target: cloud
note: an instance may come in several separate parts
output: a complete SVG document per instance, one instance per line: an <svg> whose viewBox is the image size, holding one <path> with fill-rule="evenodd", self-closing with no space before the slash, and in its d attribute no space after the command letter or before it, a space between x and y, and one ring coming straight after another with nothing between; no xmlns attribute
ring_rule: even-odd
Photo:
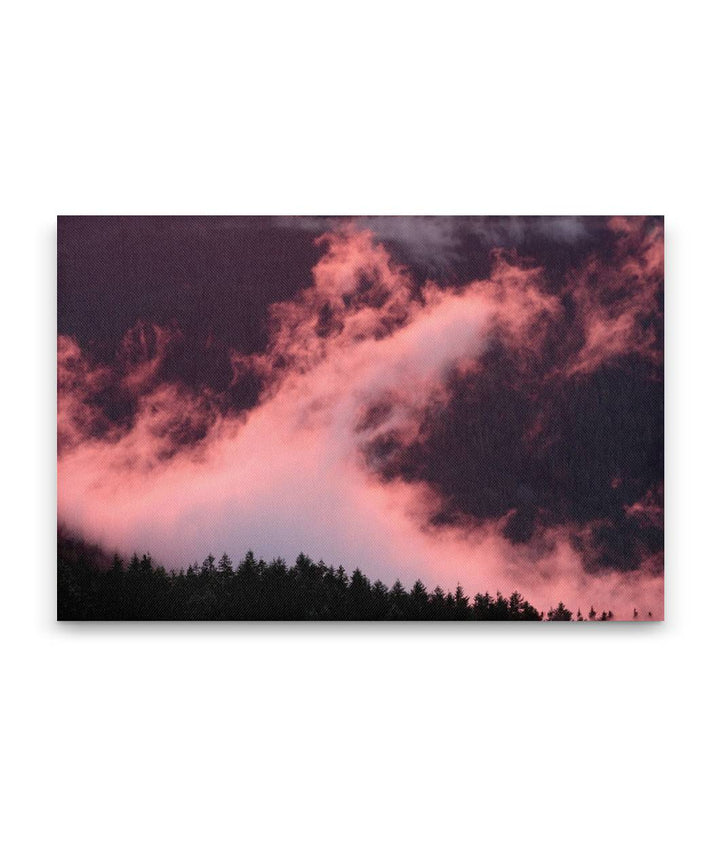
<svg viewBox="0 0 720 856"><path fill-rule="evenodd" d="M169 344L181 337L178 329L166 329L159 325L139 321L126 332L120 345L120 361L123 372L121 381L129 391L137 393L150 387L155 380L161 365L167 355Z"/></svg>
<svg viewBox="0 0 720 856"><path fill-rule="evenodd" d="M225 550L238 557L250 548L267 557L292 557L302 551L333 564L349 563L385 580L422 578L431 585L463 585L469 590L519 590L545 610L561 599L573 606L611 608L620 616L636 607L662 613L662 579L647 563L630 572L605 567L603 574L589 574L584 562L580 527L568 521L541 526L520 544L507 537L508 514L482 520L460 513L442 526L432 523L446 502L435 483L384 471L385 447L403 451L424 440L435 415L445 411L458 379L483 371L488 352L500 343L523 365L541 364L547 339L564 317L563 297L549 289L542 268L504 250L493 253L491 276L452 288L417 282L370 230L346 223L318 238L325 251L313 271L313 285L270 308L270 341L263 354L231 354L235 380L245 372L262 378L262 391L258 405L239 414L224 410L217 396L206 389L198 392L158 380L172 332L140 326L128 335L115 367L90 365L72 339L59 339L59 433L65 438L58 458L58 511L61 521L110 549L149 550L164 563L180 567L210 552ZM612 347L589 348L587 319L604 311L603 303L591 295L589 272L584 283L580 350L563 362L568 374L589 370L590 354L597 365L635 347L633 336L614 337ZM100 427L102 409L94 402L115 376L134 397L130 424ZM639 269L622 268L628 282L643 281L654 271L652 250L618 225L618 241L629 253L640 247ZM642 320L631 299L623 311L636 324Z"/></svg>
<svg viewBox="0 0 720 856"><path fill-rule="evenodd" d="M632 353L636 353L657 364L661 362L660 332L653 319L659 317L657 302L664 275L664 243L662 226L655 226L648 230L642 220L637 218L611 218L609 227L617 236L612 259L608 262L592 257L571 280L571 293L577 305L584 329L584 344L569 368L569 372L588 372L614 357Z"/></svg>
<svg viewBox="0 0 720 856"><path fill-rule="evenodd" d="M457 217L417 215L413 216L306 217L286 217L277 219L284 228L294 230L303 229L316 235L340 229L351 223L359 230L368 230L382 243L398 251L410 263L414 263L435 275L447 273L462 261L469 241L485 248L517 248L530 241L569 246L588 242L605 218L562 216L529 217L495 216Z"/></svg>
<svg viewBox="0 0 720 856"><path fill-rule="evenodd" d="M102 390L106 383L110 373L106 367L91 367L77 343L71 337L60 335L57 344L57 388L58 392L57 411L58 426L57 430L59 454L78 445L94 434L103 421L101 411L91 403L92 396Z"/></svg>

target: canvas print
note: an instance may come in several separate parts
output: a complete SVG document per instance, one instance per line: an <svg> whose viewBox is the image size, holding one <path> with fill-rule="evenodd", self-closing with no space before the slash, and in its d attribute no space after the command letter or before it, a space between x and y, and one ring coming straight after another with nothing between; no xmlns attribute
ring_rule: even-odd
<svg viewBox="0 0 720 856"><path fill-rule="evenodd" d="M397 216L198 217L62 216L58 218L57 456L58 536L57 607L62 620L657 621L663 616L663 218L658 216L467 217Z"/></svg>

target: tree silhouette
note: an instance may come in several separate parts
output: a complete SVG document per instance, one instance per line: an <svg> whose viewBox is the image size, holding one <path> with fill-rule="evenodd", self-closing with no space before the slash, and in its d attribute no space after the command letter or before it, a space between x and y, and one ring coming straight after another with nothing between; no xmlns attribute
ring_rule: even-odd
<svg viewBox="0 0 720 856"><path fill-rule="evenodd" d="M107 556L99 549L59 532L58 539L58 618L70 620L329 620L540 621L545 617L516 591L509 597L478 593L471 599L460 584L447 593L438 585L430 594L422 581L417 579L408 592L399 579L389 588L379 580L372 582L357 568L349 578L343 566L329 567L301 553L291 567L280 557L268 563L257 559L250 550L235 568L225 552L217 564L213 554L179 572L155 564L149 553L132 555L127 563L120 555ZM570 611L562 603L547 613L547 620L573 620ZM600 620L613 620L613 612L605 611ZM593 621L597 614L592 606L588 617ZM577 620L584 620L578 609Z"/></svg>
<svg viewBox="0 0 720 856"><path fill-rule="evenodd" d="M570 610L566 608L561 601L556 608L548 611L548 621L572 621L572 614Z"/></svg>
<svg viewBox="0 0 720 856"><path fill-rule="evenodd" d="M389 618L396 620L405 618L407 614L408 610L409 597L399 579L391 588L389 594Z"/></svg>
<svg viewBox="0 0 720 856"><path fill-rule="evenodd" d="M422 620L428 618L429 608L429 597L425 585L418 579L412 587L410 591L408 605L408 618L411 620Z"/></svg>

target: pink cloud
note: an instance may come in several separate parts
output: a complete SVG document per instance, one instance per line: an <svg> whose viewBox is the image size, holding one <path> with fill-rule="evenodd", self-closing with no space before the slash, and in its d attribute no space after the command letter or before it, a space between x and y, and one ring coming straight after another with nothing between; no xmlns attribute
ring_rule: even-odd
<svg viewBox="0 0 720 856"><path fill-rule="evenodd" d="M166 356L169 345L180 337L179 331L166 329L158 325L139 321L124 335L120 348L120 355L123 372L123 384L132 392L138 393L148 388L153 382L162 363Z"/></svg>
<svg viewBox="0 0 720 856"><path fill-rule="evenodd" d="M584 344L574 361L567 367L570 373L590 372L612 358L628 354L639 354L652 362L659 363L661 359L661 345L652 326L644 323L653 313L664 275L664 245L663 230L659 226L647 231L642 218L612 218L609 222L610 227L618 236L611 264L593 257L572 279L569 288L578 308L584 329Z"/></svg>
<svg viewBox="0 0 720 856"><path fill-rule="evenodd" d="M67 336L59 336L57 346L57 389L58 447L59 453L80 444L91 434L102 418L98 410L90 401L92 395L100 391L108 380L111 371L106 367L92 367L83 355L81 349L73 339Z"/></svg>

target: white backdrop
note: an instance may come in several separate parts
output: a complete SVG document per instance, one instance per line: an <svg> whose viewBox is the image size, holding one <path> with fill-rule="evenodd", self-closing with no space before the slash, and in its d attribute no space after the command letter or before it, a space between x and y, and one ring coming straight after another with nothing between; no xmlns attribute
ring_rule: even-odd
<svg viewBox="0 0 720 856"><path fill-rule="evenodd" d="M293 3L77 2L17 4L5 10L2 41L2 256L4 271L3 561L1 758L4 852L15 854L424 854L475 850L491 853L709 853L715 839L710 815L717 807L717 652L718 621L716 381L718 213L717 52L710 4L533 2L477 3ZM664 625L393 627L341 626L67 626L54 623L55 225L56 213L349 213L528 214L665 213L667 250L667 619Z"/></svg>

